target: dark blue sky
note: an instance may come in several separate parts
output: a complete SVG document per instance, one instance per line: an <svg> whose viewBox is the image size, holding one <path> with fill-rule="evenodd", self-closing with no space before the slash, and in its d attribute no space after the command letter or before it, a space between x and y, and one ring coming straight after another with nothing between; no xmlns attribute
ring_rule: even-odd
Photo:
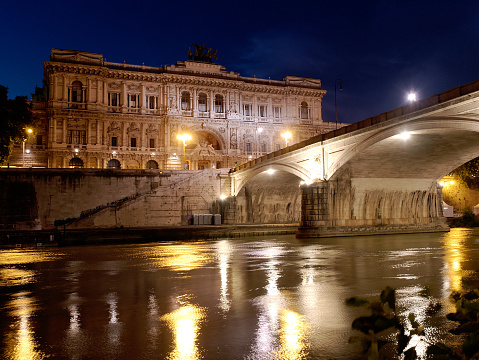
<svg viewBox="0 0 479 360"><path fill-rule="evenodd" d="M355 122L404 105L407 91L414 90L423 98L475 80L479 78L479 2L470 0L462 1L387 0L381 1L266 1L262 0L237 2L217 1L119 1L87 0L79 2L61 1L28 1L3 2L0 8L0 39L2 55L0 59L0 84L9 87L9 96L30 95L43 79L43 62L47 61L52 47L102 53L108 61L157 66L187 60L187 48L193 41L218 50L218 63L243 75L280 80L289 75L319 78L327 93L323 100L323 120L334 121L334 79L342 78L344 90L337 94L339 121Z"/></svg>

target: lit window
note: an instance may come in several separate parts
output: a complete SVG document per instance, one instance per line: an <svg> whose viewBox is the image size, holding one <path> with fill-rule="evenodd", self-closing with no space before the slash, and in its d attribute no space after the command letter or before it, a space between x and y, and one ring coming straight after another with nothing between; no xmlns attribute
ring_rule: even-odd
<svg viewBox="0 0 479 360"><path fill-rule="evenodd" d="M135 94L129 94L128 97L128 107L132 108L136 108L140 107L138 105L139 99L139 95Z"/></svg>
<svg viewBox="0 0 479 360"><path fill-rule="evenodd" d="M309 110L307 102L303 101L301 104L300 111L300 118L303 119L308 119L310 118L309 114Z"/></svg>
<svg viewBox="0 0 479 360"><path fill-rule="evenodd" d="M243 112L244 116L251 116L252 114L252 104L244 104L243 107Z"/></svg>
<svg viewBox="0 0 479 360"><path fill-rule="evenodd" d="M186 91L183 91L181 95L181 109L186 111L190 110L190 93Z"/></svg>
<svg viewBox="0 0 479 360"><path fill-rule="evenodd" d="M259 116L265 118L263 117L267 117L267 106L265 105L259 105Z"/></svg>
<svg viewBox="0 0 479 360"><path fill-rule="evenodd" d="M273 109L274 118L280 118L281 116L281 107L279 107L275 106Z"/></svg>
<svg viewBox="0 0 479 360"><path fill-rule="evenodd" d="M218 113L222 113L224 112L223 103L223 96L221 95L216 95L215 98L215 112Z"/></svg>
<svg viewBox="0 0 479 360"><path fill-rule="evenodd" d="M206 94L202 93L201 92L198 96L198 110L201 112L206 112L207 110L207 98Z"/></svg>

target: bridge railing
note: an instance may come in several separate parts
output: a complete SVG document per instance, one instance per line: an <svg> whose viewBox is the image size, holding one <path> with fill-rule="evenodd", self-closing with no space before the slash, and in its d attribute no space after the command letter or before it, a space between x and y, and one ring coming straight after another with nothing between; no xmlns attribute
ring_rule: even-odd
<svg viewBox="0 0 479 360"><path fill-rule="evenodd" d="M412 113L432 106L437 105L474 92L479 91L479 79L470 83L460 86L454 88L427 98L380 114L326 133L317 135L313 137L255 159L235 167L232 171L238 171L270 159L304 147L309 145L323 141L377 124L381 123L394 118Z"/></svg>

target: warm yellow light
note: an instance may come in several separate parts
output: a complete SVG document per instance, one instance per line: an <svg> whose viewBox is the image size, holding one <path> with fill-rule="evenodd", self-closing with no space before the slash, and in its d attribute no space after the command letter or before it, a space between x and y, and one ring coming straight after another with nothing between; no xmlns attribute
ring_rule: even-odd
<svg viewBox="0 0 479 360"><path fill-rule="evenodd" d="M290 139L292 135L291 132L288 131L283 133L280 135L284 138L285 138L286 141L288 141L289 137Z"/></svg>
<svg viewBox="0 0 479 360"><path fill-rule="evenodd" d="M183 141L186 147L186 141L192 140L191 139L191 135L190 135L186 133L182 134L178 134L177 136L177 139Z"/></svg>
<svg viewBox="0 0 479 360"><path fill-rule="evenodd" d="M27 131L27 133L31 134L33 131L31 128L28 128Z"/></svg>
<svg viewBox="0 0 479 360"><path fill-rule="evenodd" d="M275 172L274 169L269 169L268 168L267 173L271 175L272 174Z"/></svg>
<svg viewBox="0 0 479 360"><path fill-rule="evenodd" d="M223 200L227 198L227 196L223 194L220 196L221 201L222 200Z"/></svg>
<svg viewBox="0 0 479 360"><path fill-rule="evenodd" d="M452 185L454 184L454 181L452 179L449 184Z"/></svg>
<svg viewBox="0 0 479 360"><path fill-rule="evenodd" d="M440 181L439 184L442 188L444 186L444 182L442 181Z"/></svg>

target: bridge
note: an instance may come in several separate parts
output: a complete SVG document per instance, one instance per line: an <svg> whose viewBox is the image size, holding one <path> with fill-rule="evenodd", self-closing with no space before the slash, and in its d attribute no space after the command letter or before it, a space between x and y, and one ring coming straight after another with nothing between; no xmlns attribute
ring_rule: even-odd
<svg viewBox="0 0 479 360"><path fill-rule="evenodd" d="M236 167L231 175L231 195L237 209L247 208L242 222L268 222L268 217L275 216L274 220L299 221L298 237L314 237L368 234L447 231L442 204L442 190L438 181L457 167L479 155L479 80L347 126L326 134L322 134L256 159ZM276 204L271 204L271 198L276 198Z"/></svg>

